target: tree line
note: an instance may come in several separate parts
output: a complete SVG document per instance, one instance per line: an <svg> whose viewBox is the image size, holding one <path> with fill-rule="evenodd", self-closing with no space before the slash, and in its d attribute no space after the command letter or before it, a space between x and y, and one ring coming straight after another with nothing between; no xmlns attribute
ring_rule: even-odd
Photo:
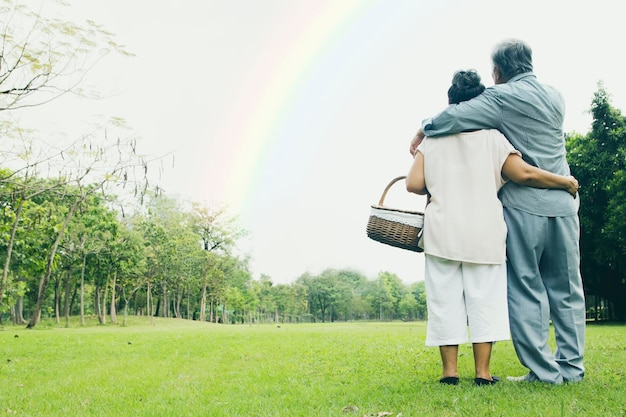
<svg viewBox="0 0 626 417"><path fill-rule="evenodd" d="M84 197L72 184L52 188L47 180L32 181L29 187L42 187L37 197L24 201L22 189L15 186L23 181L4 170L0 178L13 178L0 182L0 201L2 212L0 230L4 236L11 236L0 249L7 266L3 273L1 310L14 324L24 324L29 317L27 327L34 327L42 317L53 317L57 323L69 324L70 316L79 316L83 325L87 316L94 316L103 324L109 322L117 323L121 314L124 321L128 314L192 319L226 323L334 321L339 320L413 320L426 318L425 292L423 282L407 286L394 274L382 271L376 280L370 280L356 271L327 269L317 276L306 272L290 284L274 284L268 275L253 280L246 256L235 255L236 242L244 233L224 209L214 209L195 203L187 206L165 196L146 196L143 210L123 217L110 200L94 193Z"/></svg>

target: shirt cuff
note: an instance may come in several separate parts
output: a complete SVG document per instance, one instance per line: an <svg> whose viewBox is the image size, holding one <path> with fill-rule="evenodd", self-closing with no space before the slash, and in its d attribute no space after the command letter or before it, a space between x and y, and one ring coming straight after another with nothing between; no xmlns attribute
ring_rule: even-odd
<svg viewBox="0 0 626 417"><path fill-rule="evenodd" d="M432 117L430 118L424 119L422 122L422 131L423 131L426 136L427 134L427 130L429 130L431 128L432 124Z"/></svg>

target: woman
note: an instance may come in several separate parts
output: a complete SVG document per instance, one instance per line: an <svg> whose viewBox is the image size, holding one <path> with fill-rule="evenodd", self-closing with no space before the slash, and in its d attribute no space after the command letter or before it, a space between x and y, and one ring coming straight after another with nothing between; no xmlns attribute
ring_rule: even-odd
<svg viewBox="0 0 626 417"><path fill-rule="evenodd" d="M419 194L429 194L429 203L426 208L423 241L428 314L426 346L440 346L443 369L441 383L457 385L459 381L457 362L459 344L469 342L473 343L476 385L492 385L500 379L491 375L489 365L493 341L510 339L508 318L505 256L507 231L497 193L507 180L539 188L552 188L564 190L576 197L578 183L575 178L556 175L527 164L498 130L476 130L434 139L426 138L419 146L406 181L407 191ZM449 104L455 104L477 97L485 88L475 70L456 72L448 92Z"/></svg>

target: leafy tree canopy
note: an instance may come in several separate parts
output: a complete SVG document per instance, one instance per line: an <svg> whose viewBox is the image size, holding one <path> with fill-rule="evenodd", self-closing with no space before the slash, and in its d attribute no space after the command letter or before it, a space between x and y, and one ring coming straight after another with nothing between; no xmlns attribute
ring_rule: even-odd
<svg viewBox="0 0 626 417"><path fill-rule="evenodd" d="M568 158L573 175L578 179L581 185L580 191L581 205L580 211L581 233L581 268L586 291L588 295L598 295L612 302L617 317L622 320L626 319L626 306L624 302L626 298L626 120L619 110L611 105L610 96L601 82L592 102L591 111L593 117L592 130L586 135L575 134L567 137Z"/></svg>

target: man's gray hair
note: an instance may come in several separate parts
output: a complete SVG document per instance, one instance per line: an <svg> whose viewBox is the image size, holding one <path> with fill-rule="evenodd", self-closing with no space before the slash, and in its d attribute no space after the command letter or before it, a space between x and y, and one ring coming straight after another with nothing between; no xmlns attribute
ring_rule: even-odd
<svg viewBox="0 0 626 417"><path fill-rule="evenodd" d="M528 72L532 72L533 68L532 59L532 51L529 45L523 41L515 39L509 39L502 42L495 46L491 56L494 65L498 66L501 75L507 80L517 75Z"/></svg>

